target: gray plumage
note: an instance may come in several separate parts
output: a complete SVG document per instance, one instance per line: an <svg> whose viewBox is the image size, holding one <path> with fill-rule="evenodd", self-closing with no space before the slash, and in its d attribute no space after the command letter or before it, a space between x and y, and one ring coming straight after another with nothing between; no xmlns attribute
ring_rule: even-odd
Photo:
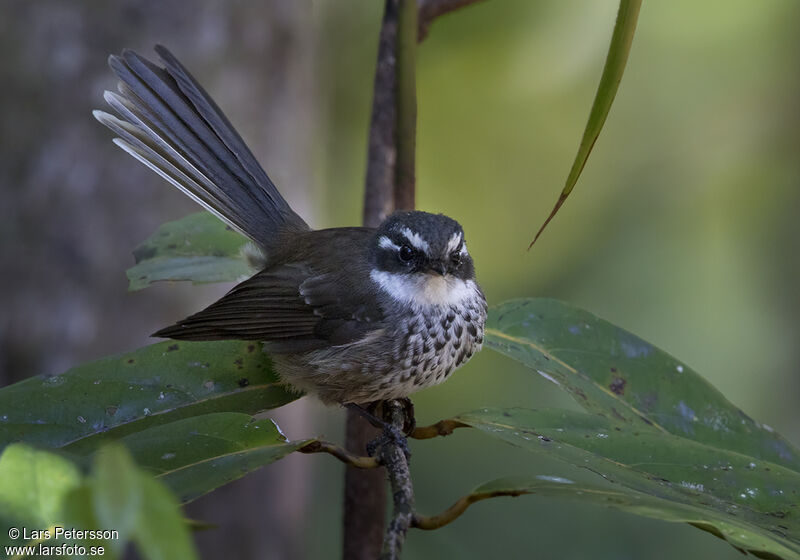
<svg viewBox="0 0 800 560"><path fill-rule="evenodd" d="M403 397L423 387L439 383L481 348L486 310L485 298L474 279L474 268L460 224L446 216L417 212L395 212L378 229L358 227L313 230L291 209L217 105L169 51L160 46L155 49L166 66L162 69L131 51L109 58L111 67L120 79L119 94L107 92L105 98L120 118L95 110L95 117L119 136L114 142L253 241L265 255L264 268L205 309L154 335L184 340L251 339L264 342L282 378L293 387L318 395L324 402L357 403Z"/></svg>

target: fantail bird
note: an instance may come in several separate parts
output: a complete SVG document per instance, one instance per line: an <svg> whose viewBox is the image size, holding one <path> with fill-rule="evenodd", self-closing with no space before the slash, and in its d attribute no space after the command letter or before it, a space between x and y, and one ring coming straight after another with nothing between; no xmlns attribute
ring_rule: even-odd
<svg viewBox="0 0 800 560"><path fill-rule="evenodd" d="M475 269L460 225L450 217L418 211L393 213L378 228L350 227L313 230L292 210L218 106L166 47L155 47L165 69L128 50L108 60L119 79L119 94L107 91L104 98L120 117L96 110L94 116L118 135L114 142L258 246L260 271L200 312L156 332L154 336L193 341L231 339L262 341L282 379L294 388L314 394L327 403L361 403L407 396L417 390L442 382L481 348L487 308L485 298L475 279Z"/></svg>

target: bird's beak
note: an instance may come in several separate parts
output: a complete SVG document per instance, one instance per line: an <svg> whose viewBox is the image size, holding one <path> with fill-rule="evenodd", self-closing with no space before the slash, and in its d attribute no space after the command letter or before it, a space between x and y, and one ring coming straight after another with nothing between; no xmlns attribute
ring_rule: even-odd
<svg viewBox="0 0 800 560"><path fill-rule="evenodd" d="M447 269L444 262L439 261L431 263L431 270L436 273L442 276L446 276L447 273Z"/></svg>

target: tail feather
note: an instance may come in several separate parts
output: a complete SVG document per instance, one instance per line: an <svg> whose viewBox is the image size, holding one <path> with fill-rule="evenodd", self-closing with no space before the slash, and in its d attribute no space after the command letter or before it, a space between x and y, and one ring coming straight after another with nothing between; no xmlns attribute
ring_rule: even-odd
<svg viewBox="0 0 800 560"><path fill-rule="evenodd" d="M235 211L220 200L212 198L209 194L209 190L214 188L208 179L198 171L189 176L173 161L169 161L159 154L159 147L154 145L154 139L141 128L101 111L94 111L94 117L113 131L119 137L114 139L114 143L179 189L191 198L236 230L249 237L247 224L243 223ZM204 186L199 185L196 181L203 181ZM107 98L114 94L108 93Z"/></svg>
<svg viewBox="0 0 800 560"><path fill-rule="evenodd" d="M114 142L195 200L268 251L280 232L307 230L308 226L289 206L223 113L203 89L166 48L159 46L155 48L167 68L160 68L132 51L125 50L120 57L110 56L109 64L120 79L119 90L121 95L106 92L105 99L121 118L99 111L94 112L95 117L119 136Z"/></svg>
<svg viewBox="0 0 800 560"><path fill-rule="evenodd" d="M166 65L171 75L176 81L180 89L219 137L257 184L269 184L272 189L265 189L266 194L271 198L274 205L288 212L292 212L287 203L280 195L272 182L246 145L238 133L218 106L194 78L172 54L168 49L161 45L157 45L155 49Z"/></svg>
<svg viewBox="0 0 800 560"><path fill-rule="evenodd" d="M216 198L211 195L216 187L208 178L186 161L177 161L173 158L167 159L170 149L161 145L160 139L149 130L143 122L139 120L137 125L130 124L135 117L129 117L127 122L101 111L93 111L95 118L119 136L114 139L114 143L145 165L242 234L252 237L247 223L241 219L241 215L228 205L224 199ZM111 92L106 92L106 100L119 111L124 101Z"/></svg>

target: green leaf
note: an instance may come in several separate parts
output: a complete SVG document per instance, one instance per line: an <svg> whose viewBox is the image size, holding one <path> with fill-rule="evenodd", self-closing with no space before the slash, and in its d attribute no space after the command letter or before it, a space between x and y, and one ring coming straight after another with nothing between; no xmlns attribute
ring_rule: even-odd
<svg viewBox="0 0 800 560"><path fill-rule="evenodd" d="M301 396L289 392L281 385L269 358L258 343L234 341L206 342L175 342L167 341L127 353L78 366L61 375L33 377L0 390L0 447L20 441L68 450L82 456L98 449L102 442L181 419L216 412L234 412L253 413L281 406Z"/></svg>
<svg viewBox="0 0 800 560"><path fill-rule="evenodd" d="M648 427L770 462L800 471L800 453L785 439L770 428L757 423L732 404L717 390L685 364L636 336L585 311L555 300L534 298L508 301L492 309L486 326L486 338L488 346L525 364L570 393L578 404L590 412L602 415L615 422L633 427Z"/></svg>
<svg viewBox="0 0 800 560"><path fill-rule="evenodd" d="M569 500L603 506L643 516L670 522L682 522L691 524L729 542L741 550L765 557L791 558L795 556L794 552L751 528L734 517L710 512L707 509L663 499L628 489L617 490L612 487L598 486L547 475L506 477L482 485L474 490L467 498L470 503L497 496L516 496L528 494ZM708 523L709 518L713 519L713 526Z"/></svg>
<svg viewBox="0 0 800 560"><path fill-rule="evenodd" d="M100 450L95 456L92 476L87 479L85 484L74 490L67 498L63 516L71 528L93 531L116 531L115 539L84 539L80 541L87 549L91 546L105 546L105 555L112 557L122 553L130 540L135 542L143 558L150 560L175 559L190 560L196 558L188 524L184 521L179 504L162 483L137 467L128 451L120 444L115 443Z"/></svg>
<svg viewBox="0 0 800 560"><path fill-rule="evenodd" d="M489 410L468 414L456 419L527 450L548 454L597 473L625 488L672 504L656 514L664 516L675 514L674 504L694 508L692 524L723 538L740 548L775 557L800 558L800 523L797 512L800 489L800 452L770 428L758 424L733 405L687 365L632 334L582 310L554 300L528 299L509 301L491 310L486 330L487 346L518 360L567 391L591 415L565 411Z"/></svg>
<svg viewBox="0 0 800 560"><path fill-rule="evenodd" d="M210 213L203 211L163 225L133 251L136 265L127 271L130 290L139 290L157 281L190 281L197 283L236 281L251 275L253 271L242 257L241 251L247 240Z"/></svg>
<svg viewBox="0 0 800 560"><path fill-rule="evenodd" d="M30 530L47 528L59 519L59 513L66 495L74 488L79 486L82 478L79 469L67 459L53 453L38 450L23 444L15 444L7 447L0 457L0 544L14 544L6 541L8 527L26 528Z"/></svg>
<svg viewBox="0 0 800 560"><path fill-rule="evenodd" d="M140 517L135 536L135 542L147 560L191 560L197 557L194 547L189 527L178 513L180 509L177 501L162 483L148 476L142 476L142 502L148 505Z"/></svg>
<svg viewBox="0 0 800 560"><path fill-rule="evenodd" d="M530 451L549 455L594 472L622 487L617 491L640 500L641 493L659 501L646 501L651 510L630 511L673 521L685 519L675 518L676 512L692 511L692 523L723 537L736 547L761 554L770 553L783 558L800 558L800 523L797 512L800 489L800 473L756 458L678 437L644 426L625 426L594 415L567 411L511 409L486 409L456 417L459 421L477 428L494 437Z"/></svg>
<svg viewBox="0 0 800 560"><path fill-rule="evenodd" d="M39 544L50 547L67 546L104 547L103 557L113 559L120 556L129 540L135 540L144 558L151 560L196 558L188 524L184 522L179 505L164 484L138 468L125 448L118 444L106 447L96 454L91 477L83 478L77 466L57 453L35 449L23 444L14 444L7 447L0 458L0 546ZM112 538L90 537L68 538L57 531L58 526L67 530L116 532ZM12 539L11 528L27 531Z"/></svg>
<svg viewBox="0 0 800 560"><path fill-rule="evenodd" d="M562 191L553 209L536 234L529 247L532 247L543 231L559 210L577 182L595 143L602 129L613 102L625 69L635 30L641 5L641 0L621 0L616 22L605 64L585 129L576 155Z"/></svg>
<svg viewBox="0 0 800 560"><path fill-rule="evenodd" d="M145 288L153 283L161 281L191 281L195 283L211 283L239 281L250 276L254 272L244 260L237 258L205 256L195 257L178 257L146 260L129 269L126 273L130 282L128 290L135 291Z"/></svg>
<svg viewBox="0 0 800 560"><path fill-rule="evenodd" d="M268 419L257 420L247 414L235 413L216 413L178 421L127 436L121 440L130 451L138 464L155 474L185 503L274 461L278 460L309 443L311 440L288 442L275 423Z"/></svg>
<svg viewBox="0 0 800 560"><path fill-rule="evenodd" d="M93 504L93 510L96 514L97 526L119 531L119 539L109 541L109 545L113 547L118 554L122 553L130 534L134 532L138 522L142 506L141 501L142 496L141 475L124 447L116 444L103 447L95 457Z"/></svg>
<svg viewBox="0 0 800 560"><path fill-rule="evenodd" d="M73 528L80 530L114 530L114 527L104 527L98 520L95 509L95 496L94 489L88 482L84 483L70 492L66 497L62 510L61 516L64 527ZM88 540L76 539L70 541L69 544L78 544L92 546L103 547L103 559L108 558L112 560L119 557L119 552L124 549L126 542L121 540L112 543L112 539L96 539ZM44 542L49 545L57 543ZM65 542L62 538L59 542Z"/></svg>

